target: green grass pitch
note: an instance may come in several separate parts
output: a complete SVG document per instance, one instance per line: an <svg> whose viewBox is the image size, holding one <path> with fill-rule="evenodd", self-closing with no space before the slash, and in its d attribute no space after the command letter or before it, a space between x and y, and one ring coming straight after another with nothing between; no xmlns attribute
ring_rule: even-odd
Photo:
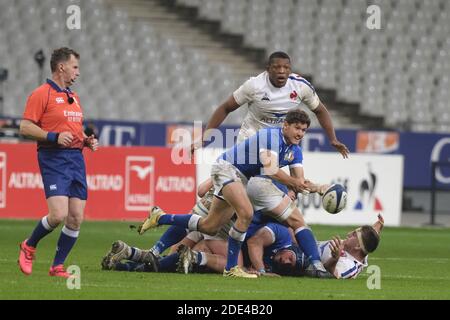
<svg viewBox="0 0 450 320"><path fill-rule="evenodd" d="M81 289L68 290L65 279L56 279L47 275L59 234L59 229L40 242L32 276L24 276L17 267L18 245L32 230L37 221L0 220L0 299L156 299L160 300L243 299L255 300L262 299L300 300L311 299L450 299L450 229L384 228L382 236L382 240L377 251L369 257L369 264L379 266L381 274L380 289L368 289L367 282L374 284L366 270L355 280L325 280L287 277L280 278L236 279L223 278L220 274L195 274L189 275L161 273L131 273L100 270L100 261L114 240L121 239L135 246L149 248L163 232L163 228L152 230L141 236L130 230L127 222L84 222L78 242L67 260L66 265L78 265L81 270ZM353 227L312 226L318 239L327 239L336 234L342 237Z"/></svg>

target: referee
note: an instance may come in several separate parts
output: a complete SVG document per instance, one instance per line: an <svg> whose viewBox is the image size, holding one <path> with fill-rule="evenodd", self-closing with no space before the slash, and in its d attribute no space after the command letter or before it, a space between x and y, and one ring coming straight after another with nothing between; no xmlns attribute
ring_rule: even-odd
<svg viewBox="0 0 450 320"><path fill-rule="evenodd" d="M78 237L87 198L87 189L85 163L82 152L83 147L87 147L94 151L98 149L98 142L94 135L87 137L83 131L83 112L78 95L69 88L80 75L79 64L80 55L74 50L64 47L53 51L50 63L51 67L52 77L32 92L27 101L20 127L20 133L24 136L37 141L38 161L43 182L48 208L48 214L41 219L29 237L20 244L19 265L22 272L27 275L32 274L32 266L37 246L40 240L50 233L62 222L64 223L57 245L55 257L49 271L49 276L66 277L70 276L64 268L64 263Z"/></svg>

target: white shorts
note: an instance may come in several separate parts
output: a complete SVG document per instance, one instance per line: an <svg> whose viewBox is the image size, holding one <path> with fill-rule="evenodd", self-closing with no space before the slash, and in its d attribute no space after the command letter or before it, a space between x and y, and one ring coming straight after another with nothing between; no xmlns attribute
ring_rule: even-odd
<svg viewBox="0 0 450 320"><path fill-rule="evenodd" d="M273 183L271 179L266 178L262 177L252 177L249 181L247 185L247 193L255 211L262 211L263 214L270 216L280 221L284 221L289 217L292 212L291 203L292 201L290 200L288 205L281 215L276 215L271 211L281 204L283 199L288 196L282 191Z"/></svg>
<svg viewBox="0 0 450 320"><path fill-rule="evenodd" d="M204 239L204 234L198 231L191 231L186 235L186 239L187 238L196 243L197 243Z"/></svg>
<svg viewBox="0 0 450 320"><path fill-rule="evenodd" d="M221 199L225 200L222 195L222 191L223 187L232 182L241 182L246 187L248 180L235 166L228 162L222 159L218 159L212 166L211 171L211 177L213 182L214 188L214 195Z"/></svg>
<svg viewBox="0 0 450 320"><path fill-rule="evenodd" d="M233 225L236 219L232 219L227 223L223 225L216 235L212 236L202 233L198 231L193 231L188 234L187 238L197 243L204 239L207 240L228 240L228 234L230 229ZM199 200L192 210L192 213L200 216L204 218L208 215L209 211Z"/></svg>

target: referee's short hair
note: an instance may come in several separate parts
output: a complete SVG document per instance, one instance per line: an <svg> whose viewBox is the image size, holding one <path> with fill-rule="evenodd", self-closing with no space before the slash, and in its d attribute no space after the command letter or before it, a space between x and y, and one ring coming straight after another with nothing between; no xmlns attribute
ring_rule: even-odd
<svg viewBox="0 0 450 320"><path fill-rule="evenodd" d="M56 71L59 63L68 61L69 60L71 55L73 55L76 59L80 59L80 55L75 50L65 47L61 47L63 48L55 49L53 52L50 61L51 71L52 73Z"/></svg>

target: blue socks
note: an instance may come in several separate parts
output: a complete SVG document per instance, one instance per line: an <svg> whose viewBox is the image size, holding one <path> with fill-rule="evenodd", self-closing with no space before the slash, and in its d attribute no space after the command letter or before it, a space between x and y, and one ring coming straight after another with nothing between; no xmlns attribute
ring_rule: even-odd
<svg viewBox="0 0 450 320"><path fill-rule="evenodd" d="M200 216L193 214L165 214L160 217L158 221L159 226L160 225L173 225L181 227L185 229L188 229L192 231L198 231L197 226L198 228L198 223L201 218Z"/></svg>
<svg viewBox="0 0 450 320"><path fill-rule="evenodd" d="M174 253L172 254L167 256L159 260L159 272L175 272L176 270L176 262L177 264L179 258L179 254L178 253Z"/></svg>
<svg viewBox="0 0 450 320"><path fill-rule="evenodd" d="M169 227L157 242L152 248L151 250L155 255L159 255L165 251L166 249L175 244L181 241L187 234L186 229L178 226L173 226Z"/></svg>
<svg viewBox="0 0 450 320"><path fill-rule="evenodd" d="M319 261L320 263L320 256L316 240L311 230L307 227L302 227L295 230L295 236L298 243L301 249L309 260L312 262Z"/></svg>
<svg viewBox="0 0 450 320"><path fill-rule="evenodd" d="M225 270L229 271L232 268L238 265L238 259L241 247L243 242L245 238L246 232L244 232L237 230L234 226L230 229L229 233L228 242L228 248L227 263L225 269Z"/></svg>
<svg viewBox="0 0 450 320"><path fill-rule="evenodd" d="M163 215L159 218L158 223L160 225L174 225L187 229L188 227L189 220L192 215L193 214L166 214L164 215Z"/></svg>
<svg viewBox="0 0 450 320"><path fill-rule="evenodd" d="M63 264L68 255L75 243L78 237L79 233L79 231L72 230L65 226L62 229L57 245L57 249L55 257L52 266Z"/></svg>
<svg viewBox="0 0 450 320"><path fill-rule="evenodd" d="M49 225L47 218L47 216L44 216L38 223L34 230L33 230L32 234L27 241L26 244L32 247L36 248L39 241L54 230L54 228Z"/></svg>

